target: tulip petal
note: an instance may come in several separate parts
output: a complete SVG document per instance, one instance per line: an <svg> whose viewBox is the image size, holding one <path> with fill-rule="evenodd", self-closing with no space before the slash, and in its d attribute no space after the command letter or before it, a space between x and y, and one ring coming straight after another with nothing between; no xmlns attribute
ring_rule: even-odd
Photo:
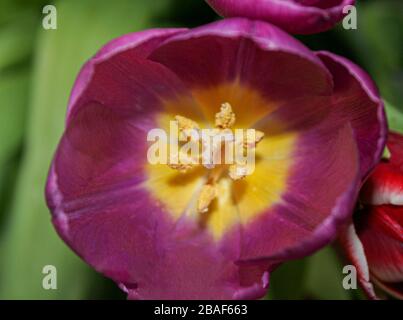
<svg viewBox="0 0 403 320"><path fill-rule="evenodd" d="M380 280L384 282L403 282L403 214L403 208L394 206L373 206L365 208L355 216L355 222L357 233L365 249L365 253L372 273Z"/></svg>
<svg viewBox="0 0 403 320"><path fill-rule="evenodd" d="M181 82L161 65L133 57L127 62L125 52L110 58L111 64L97 66L91 82L85 92L80 96L60 145L51 169L46 190L48 203L53 215L53 222L61 237L86 261L99 271L116 281L127 291L130 298L192 299L244 299L259 298L265 294L268 284L267 264L256 264L252 266L236 266L233 251L221 248L213 241L208 233L195 232L200 227L192 221L180 223L170 218L170 214L160 202L151 197L145 185L147 177L144 167L147 163L147 131L155 126L153 112L162 108L161 98L175 96L177 91L184 91ZM125 78L127 74L113 68L122 65L123 60L126 70L133 68L141 79L141 83ZM105 88L114 88L115 97L111 98ZM142 102L150 108L142 107ZM190 286L189 279L194 279Z"/></svg>
<svg viewBox="0 0 403 320"><path fill-rule="evenodd" d="M339 21L343 18L343 7L354 4L356 0L333 0L311 1L289 0L282 1L276 0L252 0L248 1L238 0L207 0L208 3L220 14L226 17L245 17L253 19L267 21L291 33L300 34L308 34L322 32L331 28Z"/></svg>
<svg viewBox="0 0 403 320"><path fill-rule="evenodd" d="M355 228L353 224L351 224L340 233L340 243L347 257L353 264L356 267L358 275L358 280L361 287L365 293L369 298L374 300L378 299L373 286L370 280L370 275L369 271L368 262L365 254L363 245L357 235Z"/></svg>
<svg viewBox="0 0 403 320"><path fill-rule="evenodd" d="M361 269L365 270L365 277L361 276L361 283L364 288L369 280L369 269L372 281L379 287L395 297L402 297L403 269L403 208L400 203L403 187L401 160L403 155L403 136L391 132L387 142L390 153L389 159L383 159L365 183L360 193L361 199L361 206L354 216L354 225L350 225L350 230L341 235L341 242L349 258L357 266L360 274L364 273ZM357 244L361 247L360 252L355 251L350 248ZM373 298L373 292L369 292L369 296Z"/></svg>
<svg viewBox="0 0 403 320"><path fill-rule="evenodd" d="M340 242L345 252L347 257L354 265L357 269L359 278L360 285L369 298L377 299L371 281L395 297L401 296L403 292L401 286L403 282L403 249L402 209L398 207L390 206L378 206L374 207L366 207L355 214L354 222L340 234Z"/></svg>
<svg viewBox="0 0 403 320"><path fill-rule="evenodd" d="M371 127L376 131L372 136L363 129L357 117L349 117L350 110L339 101L354 99L339 85L342 79L348 78L350 82L359 81L325 55L318 57L297 41L277 28L262 22L254 22L243 19L228 19L189 31L177 30L130 36L116 40L102 49L84 68L73 90L66 129L52 165L47 186L47 201L53 215L53 222L62 238L89 264L118 283L131 299L237 299L262 297L268 285L269 274L279 263L309 254L330 242L351 214L363 176L375 160L378 149L365 146L371 138L381 144L382 129L381 106L369 98L370 94L360 86L355 92L364 102L356 107L364 114L371 113ZM267 134L257 149L256 173L238 182L222 177L216 183L219 193L207 214L202 215L194 209L200 188L206 180L206 171L196 169L184 174L177 172L165 165L151 165L147 158L148 149L147 134L152 128L165 128L177 113L203 124L212 123L220 103L232 102L238 125L244 128L255 124ZM334 98L332 75L337 85ZM359 164L367 159L368 165L363 169ZM374 104L365 108L368 99Z"/></svg>
<svg viewBox="0 0 403 320"><path fill-rule="evenodd" d="M395 132L389 132L388 143L388 147L391 153L393 153L391 157L391 163L401 169L403 166L403 135Z"/></svg>
<svg viewBox="0 0 403 320"><path fill-rule="evenodd" d="M48 184L48 197L52 199L50 203L53 214L53 222L59 234L80 256L97 270L115 281L128 293L130 299L255 299L264 296L268 285L267 264L256 264L249 266L234 265L234 257L232 252L221 248L205 233L195 232L199 227L188 222L179 224L173 221L160 203L149 196L148 192L139 184L87 196L69 201L64 198L58 186L58 176L53 166Z"/></svg>
<svg viewBox="0 0 403 320"><path fill-rule="evenodd" d="M385 161L378 165L374 172L367 181L362 189L360 198L363 203L373 205L382 205L387 204L403 206L403 172L394 168L388 163Z"/></svg>
<svg viewBox="0 0 403 320"><path fill-rule="evenodd" d="M74 106L74 113L70 113L70 122L63 139L58 161L55 166L61 166L64 175L61 180L61 184L66 183L66 189L61 185L66 197L73 197L97 191L104 185L113 184L125 179L130 176L136 176L138 180L145 178L137 174L139 167L147 162L147 135L149 131L157 126L154 119L158 111L163 108L163 99L186 95L186 89L178 78L163 66L150 61L137 59L129 50L109 58L107 63L98 63L91 81ZM69 186L74 186L75 190L70 190Z"/></svg>
<svg viewBox="0 0 403 320"><path fill-rule="evenodd" d="M299 258L311 253L333 240L336 232L348 219L353 208L360 182L358 156L351 128L347 126L336 129L324 122L323 126L299 134L296 147L292 154L293 161L287 181L287 188L280 201L274 204L265 211L261 212L252 220L242 225L242 244L240 261L260 260L273 262ZM240 198L234 193L238 209L241 215L253 209L246 199L255 197L252 184ZM263 159L262 162L284 161L284 159L278 159ZM245 183L250 179L262 179L262 176L252 176L246 178ZM270 194L270 188L261 187ZM271 186L272 182L267 181L266 185ZM311 173L314 167L315 173Z"/></svg>
<svg viewBox="0 0 403 320"><path fill-rule="evenodd" d="M235 18L213 23L181 33L168 39L150 55L149 59L161 63L177 74L180 79L187 85L209 119L213 118L219 104L206 106L206 96L214 96L211 91L216 89L216 96L230 97L238 94L240 87L251 88L267 102L258 113L262 115L272 110L269 106L283 101L308 95L331 95L332 89L332 80L329 73L320 60L307 48L287 34L275 27L262 22ZM240 115L241 120L249 106L233 104L234 113ZM223 100L214 103L232 102Z"/></svg>
<svg viewBox="0 0 403 320"><path fill-rule="evenodd" d="M187 29L151 29L125 35L111 41L98 51L98 53L83 66L76 80L70 97L68 106L67 119L69 119L71 113L77 102L77 100L83 93L91 82L94 72L95 67L112 56L130 49L131 54L135 55L139 58L144 58L148 56L156 46L167 38L175 34L185 31Z"/></svg>
<svg viewBox="0 0 403 320"><path fill-rule="evenodd" d="M318 56L323 62L333 75L334 83L334 94L332 97L334 107L341 117L348 115L355 133L360 153L361 173L364 180L378 163L382 155L386 141L387 133L387 126L384 105L380 97L376 86L367 73L355 64L344 58L331 53L322 51L317 53Z"/></svg>
<svg viewBox="0 0 403 320"><path fill-rule="evenodd" d="M389 160L384 160L380 163L362 188L361 195L361 201L366 204L375 205L380 205L387 204L399 206L403 206L403 140L403 136L397 133L390 132L389 134L387 146L391 156Z"/></svg>
<svg viewBox="0 0 403 320"><path fill-rule="evenodd" d="M376 285L384 291L386 292L393 297L397 298L395 299L403 300L403 282L397 283L389 283L378 280L374 275L372 279Z"/></svg>

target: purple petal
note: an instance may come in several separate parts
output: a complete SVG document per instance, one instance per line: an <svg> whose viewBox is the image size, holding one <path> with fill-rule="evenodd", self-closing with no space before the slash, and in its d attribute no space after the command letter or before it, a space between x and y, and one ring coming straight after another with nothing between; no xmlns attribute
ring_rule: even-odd
<svg viewBox="0 0 403 320"><path fill-rule="evenodd" d="M189 95L182 82L170 71L163 66L154 62L138 58L136 51L127 50L118 53L94 65L91 79L72 107L73 112L69 113L69 121L65 132L56 154L54 166L58 176L58 185L64 197L68 199L102 191L117 185L130 183L134 176L136 183L146 178L141 173L142 166L147 163L147 133L152 129L158 127L156 116L163 108L163 99L173 99Z"/></svg>
<svg viewBox="0 0 403 320"><path fill-rule="evenodd" d="M322 52L320 59L300 43L280 30L263 22L254 22L243 19L228 19L189 31L173 30L135 34L113 41L99 52L83 69L73 91L70 103L67 126L50 171L46 192L54 223L60 235L86 262L118 283L130 298L195 299L228 299L257 298L263 296L268 285L268 274L278 263L308 254L331 241L342 224L350 217L362 178L360 163L368 159L367 171L378 156L378 148L367 146L372 141L381 144L382 129L381 106L373 98L375 91L368 86L360 85L361 75L347 73L341 62L334 62ZM297 137L292 156L293 166L280 202L257 215L255 220L236 224L217 241L198 221L183 215L176 221L162 199L157 199L147 187L147 130L158 126L157 118L165 111L165 102L186 98L186 104L180 105L184 113L195 107L194 90L214 87L237 81L240 87L258 92L264 102L276 102L274 112L262 120L263 129L275 135L293 132ZM369 120L374 133L365 131L355 114ZM350 110L339 101L351 101L356 96L363 101ZM341 83L346 79L356 85L353 92L345 90ZM276 132L270 124L273 120L282 124ZM184 196L172 193L173 198ZM333 92L333 79L336 85Z"/></svg>
<svg viewBox="0 0 403 320"><path fill-rule="evenodd" d="M98 51L98 53L83 66L74 84L69 101L67 115L68 120L78 99L83 93L91 81L93 76L95 67L100 63L107 60L114 55L125 51L130 50L131 54L135 55L139 58L144 58L148 56L156 46L167 38L175 34L185 31L187 29L152 29L144 31L128 34L111 41Z"/></svg>
<svg viewBox="0 0 403 320"><path fill-rule="evenodd" d="M198 226L188 222L179 227L169 217L159 203L149 197L148 193L139 185L134 183L120 188L67 201L57 186L58 176L53 167L48 184L48 195L52 200L53 222L58 232L67 244L98 271L109 277L119 284L121 288L127 292L130 299L256 299L265 295L268 285L267 264L257 264L245 266L234 264L235 258L231 252L222 248L205 232L194 233Z"/></svg>
<svg viewBox="0 0 403 320"><path fill-rule="evenodd" d="M208 88L227 83L238 83L259 90L260 94L269 101L285 100L306 95L330 95L332 90L332 81L331 76L320 60L309 49L287 34L274 26L261 22L235 18L223 20L181 33L168 39L150 55L150 59L163 64L174 72L192 89Z"/></svg>
<svg viewBox="0 0 403 320"><path fill-rule="evenodd" d="M383 101L380 97L376 86L367 73L358 66L350 61L337 55L327 52L316 53L333 75L334 85L333 105L341 117L349 117L356 136L358 146L360 153L361 173L364 180L379 162L386 144L387 132L387 125Z"/></svg>
<svg viewBox="0 0 403 320"><path fill-rule="evenodd" d="M260 261L279 262L303 257L317 250L332 241L340 228L350 218L357 196L360 181L358 156L355 142L350 125L340 127L329 125L330 121L325 121L321 125L299 133L298 145L293 157L295 163L288 181L287 191L278 205L264 213L253 222L243 227L242 236L241 261Z"/></svg>
<svg viewBox="0 0 403 320"><path fill-rule="evenodd" d="M356 0L251 0L247 1L243 0L206 0L220 15L227 17L244 17L253 19L266 21L275 25L291 33L300 34L311 34L325 31L331 28L344 17L343 10L345 6L354 4Z"/></svg>

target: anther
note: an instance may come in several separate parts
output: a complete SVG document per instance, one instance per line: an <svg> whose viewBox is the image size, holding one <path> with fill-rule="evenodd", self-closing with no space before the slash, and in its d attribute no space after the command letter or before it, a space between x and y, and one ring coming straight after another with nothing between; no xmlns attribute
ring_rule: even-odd
<svg viewBox="0 0 403 320"><path fill-rule="evenodd" d="M217 196L217 189L215 185L214 184L210 184L208 183L203 186L200 193L197 204L197 209L199 213L204 213L208 212L210 204Z"/></svg>
<svg viewBox="0 0 403 320"><path fill-rule="evenodd" d="M235 124L236 118L234 113L233 113L231 105L228 103L223 103L221 106L220 112L216 114L215 119L215 126L221 129L226 129L230 128Z"/></svg>

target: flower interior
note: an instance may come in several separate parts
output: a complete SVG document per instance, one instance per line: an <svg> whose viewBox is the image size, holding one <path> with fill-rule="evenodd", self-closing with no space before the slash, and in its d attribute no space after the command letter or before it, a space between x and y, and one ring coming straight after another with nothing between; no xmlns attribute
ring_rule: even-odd
<svg viewBox="0 0 403 320"><path fill-rule="evenodd" d="M169 130L169 120L176 119L181 134L186 135L187 130L199 130L203 128L213 128L219 134L226 130L235 129L255 129L253 138L246 136L244 140L244 153L253 148L255 158L255 168L252 174L246 175L247 163L239 163L211 165L200 165L200 159L189 159L189 155L179 155L179 159L185 159L189 161L153 165L149 163L147 169L149 177L147 185L151 193L172 215L175 220L185 216L192 218L199 222L200 227L205 227L217 241L231 228L239 222L245 224L252 220L262 212L279 202L286 189L287 180L292 164L292 152L296 136L295 132L283 130L280 123L265 120L275 109L274 104L264 99L254 90L238 83L233 83L203 90L194 90L193 95L197 105L189 108L186 98L177 98L173 101L165 101L165 108L158 118L159 127ZM224 148L220 143L221 157L224 158ZM188 133L187 139L192 140ZM221 109L216 108L221 105Z"/></svg>
<svg viewBox="0 0 403 320"><path fill-rule="evenodd" d="M245 178L248 173L248 162L244 155L250 149L254 149L257 145L264 137L264 133L260 131L247 131L244 138L238 142L242 145L235 150L241 150L242 162L238 161L233 163L229 163L226 154L226 147L225 142L232 145L229 147L233 150L233 135L231 131L227 134L229 129L233 127L236 121L236 117L229 103L222 103L220 112L216 113L215 118L215 129L212 130L212 136L208 138L212 140L217 137L217 143L213 144L211 152L207 155L218 155L220 159L224 158L224 163L217 164L213 161L209 161L203 165L209 170L207 181L203 186L198 197L197 206L197 212L202 213L207 212L209 207L213 200L219 196L217 183L226 171L228 175L232 180L237 180ZM195 121L179 115L175 117L178 124L182 140L193 143L198 147L201 139L199 135L192 135L193 131L200 132L200 127ZM198 153L198 158L195 159L187 153L179 155L179 161L169 162L168 166L183 173L199 165L201 153ZM222 141L226 134L231 137L231 141ZM254 135L246 134L250 132Z"/></svg>

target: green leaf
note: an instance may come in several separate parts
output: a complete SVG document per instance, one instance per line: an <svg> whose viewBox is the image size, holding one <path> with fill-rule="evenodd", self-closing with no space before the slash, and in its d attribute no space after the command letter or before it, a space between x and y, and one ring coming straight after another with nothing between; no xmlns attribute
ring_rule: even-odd
<svg viewBox="0 0 403 320"><path fill-rule="evenodd" d="M381 90L382 96L394 104L399 110L403 111L403 42L400 40L403 39L403 2L399 0L384 0L382 1L358 2L358 30L352 31L343 30L340 34L344 39L353 49L367 71L373 76Z"/></svg>
<svg viewBox="0 0 403 320"><path fill-rule="evenodd" d="M28 74L25 69L20 71L11 73L4 77L0 77L0 135L1 139L0 150L0 224L6 217L5 210L9 203L12 190L17 169L17 161L16 156L21 147L25 124L26 108L28 97ZM2 229L3 225L0 225L0 230Z"/></svg>
<svg viewBox="0 0 403 320"><path fill-rule="evenodd" d="M15 299L70 299L91 298L98 293L92 291L88 297L87 292L92 286L88 267L60 240L50 222L50 215L44 201L44 188L48 169L55 149L63 130L68 97L75 78L82 64L88 59L106 42L120 35L149 27L157 27L151 22L154 15L163 10L169 1L159 1L121 0L112 2L105 0L69 0L56 3L58 14L58 30L41 30L37 39L32 84L32 97L25 144L26 148L13 205L11 210L12 216L7 226L7 231L2 240L6 245L3 256L3 267L0 277L0 298ZM57 269L57 290L43 290L42 285L43 276L42 268L46 265L54 265Z"/></svg>
<svg viewBox="0 0 403 320"><path fill-rule="evenodd" d="M309 296L314 299L333 300L345 300L351 298L351 293L343 288L342 283L344 275L342 272L343 267L334 250L328 246L317 253L308 259L308 265L309 265L306 278L306 289Z"/></svg>
<svg viewBox="0 0 403 320"><path fill-rule="evenodd" d="M305 294L305 285L304 280L306 275L307 267L307 259L291 261L282 265L271 274L270 277L269 299L272 300L279 299L283 300L284 299L294 300L299 299L303 299Z"/></svg>
<svg viewBox="0 0 403 320"><path fill-rule="evenodd" d="M21 145L24 128L24 123L28 91L28 73L25 71L19 71L0 78L0 135L1 139L0 150L0 170L5 163L16 151L16 149Z"/></svg>
<svg viewBox="0 0 403 320"><path fill-rule="evenodd" d="M7 217L8 209L10 204L10 200L14 187L17 174L18 164L17 154L21 147L24 130L25 118L25 114L28 97L28 73L25 69L20 71L9 73L5 76L0 78L0 135L1 139L0 148L0 233L5 227L4 222ZM2 255L4 243L0 241L0 258ZM0 260L0 268L2 261Z"/></svg>
<svg viewBox="0 0 403 320"><path fill-rule="evenodd" d="M15 22L6 26L6 27L0 29L0 71L5 68L23 61L29 57L33 49L35 32L36 21L35 16L29 15L26 11L17 16Z"/></svg>
<svg viewBox="0 0 403 320"><path fill-rule="evenodd" d="M29 16L33 17L34 16L39 17L42 13L42 7L46 5L53 1L45 0L28 0L30 1L22 0L0 0L0 28L10 23L15 22L22 24L26 21L23 20Z"/></svg>
<svg viewBox="0 0 403 320"><path fill-rule="evenodd" d="M387 116L389 127L390 130L402 133L403 135L403 111L393 106L389 103L385 101L386 114Z"/></svg>

